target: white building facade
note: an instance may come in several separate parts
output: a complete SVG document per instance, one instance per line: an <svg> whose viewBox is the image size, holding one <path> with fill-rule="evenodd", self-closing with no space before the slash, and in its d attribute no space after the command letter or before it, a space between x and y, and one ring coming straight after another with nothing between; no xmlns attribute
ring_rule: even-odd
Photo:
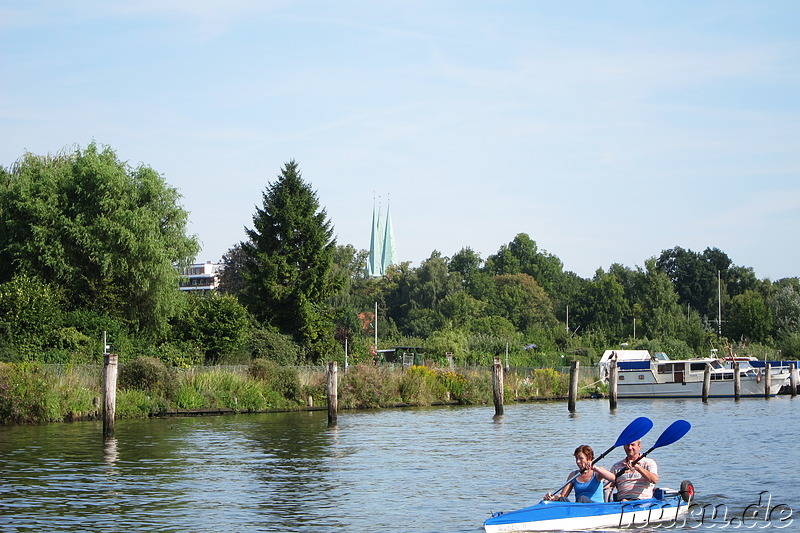
<svg viewBox="0 0 800 533"><path fill-rule="evenodd" d="M205 263L195 263L183 269L181 275L180 290L185 291L207 291L219 289L220 277L220 273L222 269L222 264L208 261Z"/></svg>

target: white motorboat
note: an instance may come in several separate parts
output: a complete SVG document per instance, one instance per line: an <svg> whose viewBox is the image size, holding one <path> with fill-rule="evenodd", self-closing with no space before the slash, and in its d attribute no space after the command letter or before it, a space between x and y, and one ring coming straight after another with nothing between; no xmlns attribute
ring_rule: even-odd
<svg viewBox="0 0 800 533"><path fill-rule="evenodd" d="M659 353L648 361L621 361L617 363L618 373L617 394L619 398L702 398L705 369L710 368L710 385L708 393L709 398L734 397L734 371L727 367L717 358L697 358L681 360L671 360L663 353ZM764 373L753 367L740 368L740 397L764 397L767 393ZM773 375L770 381L769 396L775 396L788 379L788 374Z"/></svg>

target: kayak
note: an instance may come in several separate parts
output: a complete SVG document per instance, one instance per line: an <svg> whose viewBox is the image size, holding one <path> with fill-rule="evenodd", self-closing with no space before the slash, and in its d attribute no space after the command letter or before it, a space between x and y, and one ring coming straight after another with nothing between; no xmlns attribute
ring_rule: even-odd
<svg viewBox="0 0 800 533"><path fill-rule="evenodd" d="M654 491L654 498L621 502L583 503L544 500L535 505L509 512L497 512L484 522L485 533L497 533L517 531L566 531L591 529L645 527L651 524L675 521L685 514L694 495L694 489L691 482L683 481L680 491L659 488Z"/></svg>

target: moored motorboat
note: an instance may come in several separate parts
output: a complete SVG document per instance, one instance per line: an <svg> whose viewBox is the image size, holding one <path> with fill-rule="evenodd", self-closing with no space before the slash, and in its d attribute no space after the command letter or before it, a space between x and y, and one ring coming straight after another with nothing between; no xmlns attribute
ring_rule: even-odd
<svg viewBox="0 0 800 533"><path fill-rule="evenodd" d="M652 356L645 350L608 350L598 364L604 379L608 379L611 367L615 364L618 370L617 394L618 398L700 398L703 394L704 375L707 368L710 372L710 380L708 394L710 398L734 397L735 374L732 367L733 358L720 359L711 357L672 360L663 352L655 352ZM740 397L764 397L767 393L766 387L764 362L747 358L736 358L735 362L740 363L739 371ZM789 383L788 363L782 366L773 361L770 376L769 396L774 396Z"/></svg>
<svg viewBox="0 0 800 533"><path fill-rule="evenodd" d="M581 503L543 500L535 505L514 511L493 513L491 517L484 522L485 533L496 533L516 531L562 531L616 528L646 527L652 524L661 524L678 521L689 509L689 504L694 496L694 488L690 481L684 481L679 491L667 489L656 489L653 498L633 501L594 503Z"/></svg>
<svg viewBox="0 0 800 533"><path fill-rule="evenodd" d="M682 360L656 360L637 362L619 362L618 367L618 398L702 398L705 369L709 368L710 372L709 397L734 397L734 372L715 358L695 358ZM766 393L764 379L752 369L740 370L740 397L764 397ZM785 380L772 378L769 393L772 397L777 394Z"/></svg>

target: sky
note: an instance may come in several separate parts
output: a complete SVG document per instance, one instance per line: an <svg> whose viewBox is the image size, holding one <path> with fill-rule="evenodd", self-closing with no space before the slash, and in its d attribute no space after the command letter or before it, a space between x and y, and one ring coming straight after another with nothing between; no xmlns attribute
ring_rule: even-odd
<svg viewBox="0 0 800 533"><path fill-rule="evenodd" d="M333 225L338 243L368 249L373 206L390 207L399 259L417 266L435 251L449 257L468 246L485 259L520 233L527 233L541 249L562 259L565 269L586 278L616 262L634 269L675 245L699 252L714 246L763 280L800 276L800 8L796 0L738 1L460 1L129 0L124 2L4 0L0 4L0 165L8 168L25 153L50 154L94 143L110 146L130 166L149 165L180 192L190 220L188 231L203 243L197 262L216 261L244 236L264 192L287 161L296 160Z"/></svg>

